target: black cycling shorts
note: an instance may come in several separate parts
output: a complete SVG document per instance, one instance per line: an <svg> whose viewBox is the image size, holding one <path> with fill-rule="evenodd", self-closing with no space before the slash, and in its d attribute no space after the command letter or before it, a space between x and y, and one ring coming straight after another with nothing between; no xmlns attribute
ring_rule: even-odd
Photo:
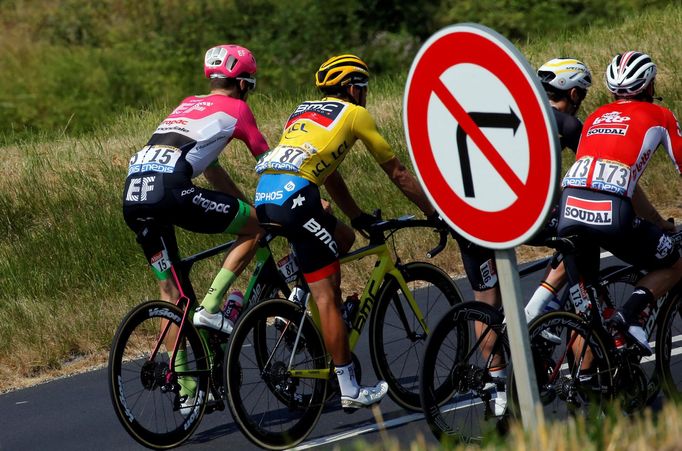
<svg viewBox="0 0 682 451"><path fill-rule="evenodd" d="M473 243L461 236L455 233L454 236L458 243L460 249L462 261L467 278L471 286L474 291L483 291L494 288L498 285L498 280L495 259L494 250L485 248Z"/></svg>
<svg viewBox="0 0 682 451"><path fill-rule="evenodd" d="M603 248L622 260L637 267L649 270L663 269L671 266L681 257L670 239L659 227L636 216L630 199L613 194L577 188L565 188L562 194L558 230L559 236L564 237L577 235L584 239L590 249L588 254L579 255L579 265L592 276L598 271L599 258L598 260L599 247Z"/></svg>
<svg viewBox="0 0 682 451"><path fill-rule="evenodd" d="M256 189L255 205L259 222L267 228L269 224L276 224L275 232L285 237L290 242L304 276L309 283L317 281L339 271L339 259L338 247L334 237L337 220L333 215L324 211L321 204L319 189L317 185L303 178L287 174L263 174Z"/></svg>
<svg viewBox="0 0 682 451"><path fill-rule="evenodd" d="M251 209L249 205L227 194L198 187L188 182L181 186L170 186L164 183L162 174L147 174L142 176L135 175L128 178L125 185L123 203L123 215L128 226L134 231L148 261L160 279L168 278L168 274L162 274L170 268L170 263L179 258L179 254L173 226L178 226L196 233L214 234L227 232L236 233L243 227Z"/></svg>

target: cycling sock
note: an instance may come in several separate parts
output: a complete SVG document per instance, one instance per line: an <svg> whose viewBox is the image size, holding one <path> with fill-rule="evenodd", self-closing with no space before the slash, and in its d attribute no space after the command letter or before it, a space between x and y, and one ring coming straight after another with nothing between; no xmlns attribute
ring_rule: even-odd
<svg viewBox="0 0 682 451"><path fill-rule="evenodd" d="M645 309L647 305L654 302L654 296L648 288L639 286L635 288L632 294L623 306L621 310L624 318L628 324L634 323L637 319L639 313Z"/></svg>
<svg viewBox="0 0 682 451"><path fill-rule="evenodd" d="M335 365L335 373L338 379L341 395L344 396L357 397L360 387L357 382L355 375L355 371L353 362L346 365Z"/></svg>
<svg viewBox="0 0 682 451"><path fill-rule="evenodd" d="M180 386L180 395L183 396L187 395L189 396L193 396L196 390L196 382L191 376L178 376L178 383ZM187 365L187 355L186 350L178 350L175 361L174 370L180 372L188 371L189 369ZM169 358L172 357L172 351L168 351Z"/></svg>
<svg viewBox="0 0 682 451"><path fill-rule="evenodd" d="M206 295L200 304L207 312L212 314L219 311L224 296L227 291L236 278L236 275L231 271L222 267L214 280Z"/></svg>
<svg viewBox="0 0 682 451"><path fill-rule="evenodd" d="M551 285L545 281L542 281L540 285L536 290L525 308L526 318L527 322L531 321L536 317L546 311L555 310L560 306L556 299L557 290Z"/></svg>

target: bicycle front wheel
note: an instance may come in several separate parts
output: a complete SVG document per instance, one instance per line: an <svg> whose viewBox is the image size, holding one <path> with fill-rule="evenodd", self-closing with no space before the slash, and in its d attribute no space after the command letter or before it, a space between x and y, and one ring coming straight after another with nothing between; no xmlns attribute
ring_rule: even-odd
<svg viewBox="0 0 682 451"><path fill-rule="evenodd" d="M500 392L504 392L505 379L497 380L490 375L490 367L505 365L508 354L502 314L495 308L479 302L465 302L451 308L438 323L427 341L420 375L421 401L427 423L438 440L445 443L475 442L480 440L486 432L495 430L501 420L505 405L501 404Z"/></svg>
<svg viewBox="0 0 682 451"><path fill-rule="evenodd" d="M173 304L163 301L150 301L138 305L124 318L115 335L110 353L108 368L109 390L117 417L128 433L137 441L147 447L160 449L178 446L194 432L202 419L206 406L209 373L205 350L196 329L187 324L180 328L183 311ZM180 338L174 368L169 367L176 334L180 330Z"/></svg>
<svg viewBox="0 0 682 451"><path fill-rule="evenodd" d="M661 308L661 319L659 324L656 345L656 355L657 371L660 376L664 392L668 398L678 402L682 399L682 296L682 285L679 285L668 293L668 297Z"/></svg>
<svg viewBox="0 0 682 451"><path fill-rule="evenodd" d="M419 370L422 365L423 351L430 331L424 329L418 318L417 313L421 316L428 328L433 327L451 306L462 302L461 295L453 280L443 270L429 263L411 262L399 268L408 288L416 302L419 312L415 312L397 280L389 276L379 292L370 326L370 351L376 376L389 384L389 394L394 401L406 409L421 410L419 394Z"/></svg>
<svg viewBox="0 0 682 451"><path fill-rule="evenodd" d="M312 320L302 307L287 300L271 299L253 306L241 317L231 337L225 364L228 403L234 419L247 438L257 445L269 449L283 449L294 446L307 437L315 425L323 409L329 376L328 360L322 339Z"/></svg>

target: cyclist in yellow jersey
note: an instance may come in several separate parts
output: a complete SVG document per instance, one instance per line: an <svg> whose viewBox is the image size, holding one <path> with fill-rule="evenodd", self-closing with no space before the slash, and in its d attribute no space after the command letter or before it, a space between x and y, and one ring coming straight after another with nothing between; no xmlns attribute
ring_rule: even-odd
<svg viewBox="0 0 682 451"><path fill-rule="evenodd" d="M350 249L355 239L353 230L335 218L321 203L319 186L324 185L330 195L355 228L364 229L377 219L363 212L352 197L342 177L336 169L359 138L394 184L437 225L442 224L416 180L395 155L386 141L378 132L373 118L365 108L369 76L368 66L357 56L345 54L331 58L321 65L316 74L316 85L325 96L320 100L304 102L298 105L287 121L279 144L258 161L256 169L261 175L254 202L260 223L279 225L279 231L291 244L320 313L324 343L333 360L341 391L342 406L346 408L365 407L378 402L385 396L388 386L382 381L372 387L361 387L357 384L348 344L347 331L341 315L341 302L339 256Z"/></svg>

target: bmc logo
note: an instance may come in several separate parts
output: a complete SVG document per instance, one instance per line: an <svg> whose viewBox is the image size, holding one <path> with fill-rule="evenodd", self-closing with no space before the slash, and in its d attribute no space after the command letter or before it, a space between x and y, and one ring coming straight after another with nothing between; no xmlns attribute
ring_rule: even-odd
<svg viewBox="0 0 682 451"><path fill-rule="evenodd" d="M154 190L154 186L155 176L144 177L131 179L126 195L126 201L136 202L139 201L146 201L148 197L148 193L152 192Z"/></svg>
<svg viewBox="0 0 682 451"><path fill-rule="evenodd" d="M312 233L330 249L334 254L334 255L338 255L337 245L333 238L334 237L313 218L310 218L303 226L304 228Z"/></svg>

